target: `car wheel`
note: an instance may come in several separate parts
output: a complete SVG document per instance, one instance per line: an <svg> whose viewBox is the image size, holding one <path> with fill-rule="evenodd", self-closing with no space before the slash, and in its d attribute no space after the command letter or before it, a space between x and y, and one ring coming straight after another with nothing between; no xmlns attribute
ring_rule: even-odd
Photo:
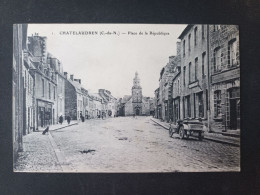
<svg viewBox="0 0 260 195"><path fill-rule="evenodd" d="M179 129L179 135L180 139L183 139L185 134L184 129L184 127L182 125Z"/></svg>

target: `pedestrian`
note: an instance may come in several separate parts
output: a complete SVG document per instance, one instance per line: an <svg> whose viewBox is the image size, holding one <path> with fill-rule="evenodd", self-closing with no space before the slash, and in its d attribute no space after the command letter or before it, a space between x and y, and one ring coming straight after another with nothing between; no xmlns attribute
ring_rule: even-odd
<svg viewBox="0 0 260 195"><path fill-rule="evenodd" d="M71 118L70 116L67 116L67 123L70 124Z"/></svg>
<svg viewBox="0 0 260 195"><path fill-rule="evenodd" d="M59 122L62 126L63 121L63 117L62 114L59 118Z"/></svg>
<svg viewBox="0 0 260 195"><path fill-rule="evenodd" d="M82 122L84 122L84 118L81 112L80 114L80 118Z"/></svg>

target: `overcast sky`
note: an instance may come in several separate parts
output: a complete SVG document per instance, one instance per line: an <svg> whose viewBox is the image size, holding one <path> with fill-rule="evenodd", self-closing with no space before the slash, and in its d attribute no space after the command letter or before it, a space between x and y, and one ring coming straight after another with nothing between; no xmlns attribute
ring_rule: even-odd
<svg viewBox="0 0 260 195"><path fill-rule="evenodd" d="M74 74L74 78L81 78L83 86L91 92L96 93L101 88L106 89L111 91L112 95L118 98L127 95L131 95L131 88L133 84L133 80L136 70L139 74L144 96L154 97L154 91L159 85L159 78L160 70L168 63L169 56L176 55L176 44L178 37L187 25L128 24L28 24L28 37L37 32L41 36L47 36L47 51L60 60L63 65L63 70L69 74ZM86 32L93 31L97 31L98 35L93 35L87 34L83 35L67 34L73 31L77 32L82 31ZM100 33L109 31L118 33L115 35L100 35ZM170 35L151 35L150 32L163 32ZM128 32L136 32L137 35L132 34ZM138 34L143 31L143 35ZM144 35L146 31L149 35Z"/></svg>

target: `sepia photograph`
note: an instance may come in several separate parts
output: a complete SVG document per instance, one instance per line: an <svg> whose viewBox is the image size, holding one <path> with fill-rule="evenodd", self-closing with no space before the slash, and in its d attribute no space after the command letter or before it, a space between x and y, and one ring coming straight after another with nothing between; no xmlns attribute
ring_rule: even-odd
<svg viewBox="0 0 260 195"><path fill-rule="evenodd" d="M240 172L240 70L239 25L215 24L77 24L24 24L13 24L12 111L13 172L60 173L153 173L196 172Z"/></svg>

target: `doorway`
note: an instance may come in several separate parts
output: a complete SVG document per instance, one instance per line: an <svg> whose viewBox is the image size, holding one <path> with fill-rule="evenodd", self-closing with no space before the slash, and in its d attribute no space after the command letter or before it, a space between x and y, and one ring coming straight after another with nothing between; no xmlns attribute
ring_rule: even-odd
<svg viewBox="0 0 260 195"><path fill-rule="evenodd" d="M230 106L229 104L230 116L230 128L231 130L235 130L239 128L240 128L240 88L238 87L234 87L229 90L229 100Z"/></svg>
<svg viewBox="0 0 260 195"><path fill-rule="evenodd" d="M230 99L230 129L232 130L236 130L237 128L237 120L238 116L237 113L238 115L237 110L237 99Z"/></svg>
<svg viewBox="0 0 260 195"><path fill-rule="evenodd" d="M43 107L39 107L39 121L38 121L41 127L44 127L44 108Z"/></svg>
<svg viewBox="0 0 260 195"><path fill-rule="evenodd" d="M140 111L138 107L136 110L136 115L140 115Z"/></svg>

